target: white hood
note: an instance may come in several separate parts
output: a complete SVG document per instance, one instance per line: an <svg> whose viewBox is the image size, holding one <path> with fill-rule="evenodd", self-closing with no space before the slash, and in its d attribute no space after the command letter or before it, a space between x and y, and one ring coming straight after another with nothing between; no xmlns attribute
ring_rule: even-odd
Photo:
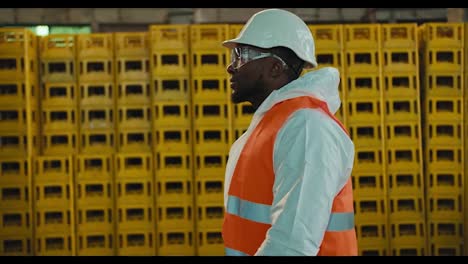
<svg viewBox="0 0 468 264"><path fill-rule="evenodd" d="M259 107L254 114L251 122L246 132L240 137L236 141L232 146L229 153L229 159L226 167L224 191L224 202L226 207L227 195L232 176L240 154L246 142L250 135L255 129L257 125L262 119L265 113L276 104L282 101L293 98L303 96L312 96L326 102L331 113L335 114L339 108L341 103L339 95L338 87L340 80L339 71L335 68L329 67L325 67L320 69L309 72L303 75L303 76L279 89L272 92Z"/></svg>
<svg viewBox="0 0 468 264"><path fill-rule="evenodd" d="M339 109L341 102L339 95L338 87L340 80L339 72L336 68L330 67L326 67L306 73L301 77L278 90L272 92L269 96L260 106L254 115L262 115L273 106L278 103L285 100L301 96L312 96L326 102L331 113L335 114L338 109Z"/></svg>

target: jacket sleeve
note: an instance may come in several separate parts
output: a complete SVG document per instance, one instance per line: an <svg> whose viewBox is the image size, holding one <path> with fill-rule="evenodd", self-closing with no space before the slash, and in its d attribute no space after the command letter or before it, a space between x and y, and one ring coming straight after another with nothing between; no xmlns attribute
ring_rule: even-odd
<svg viewBox="0 0 468 264"><path fill-rule="evenodd" d="M272 225L268 232L265 240L257 251L255 255L276 256L316 256L320 249L320 245L327 227L334 198L343 187L349 179L354 159L354 146L352 142L339 125L320 110L308 109L303 109L295 112L287 121L278 134L275 141L273 158L275 175L273 190L274 198L271 210Z"/></svg>

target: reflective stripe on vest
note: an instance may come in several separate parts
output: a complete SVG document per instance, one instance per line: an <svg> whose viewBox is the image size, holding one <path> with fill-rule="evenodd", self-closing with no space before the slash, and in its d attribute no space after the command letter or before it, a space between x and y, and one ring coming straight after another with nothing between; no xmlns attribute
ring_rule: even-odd
<svg viewBox="0 0 468 264"><path fill-rule="evenodd" d="M300 109L309 108L319 108L335 121L346 131L342 125L328 110L326 103L317 99L304 96L286 100L275 105L268 111L247 140L237 162L228 191L227 209L225 213L222 233L227 255L237 256L244 255L254 255L265 239L267 231L271 227L270 210L273 200L274 171L273 166L273 148L277 133L291 114ZM357 243L354 228L354 217L351 178L333 200L332 212L318 255L357 255Z"/></svg>
<svg viewBox="0 0 468 264"><path fill-rule="evenodd" d="M271 224L271 218L270 220L271 211L270 213L271 206L264 205L247 201L234 196L229 195L227 205L227 212L230 214L255 222L267 224ZM345 231L354 228L354 212L337 212L331 214L329 220L327 227L327 231L331 231L335 232L340 231Z"/></svg>

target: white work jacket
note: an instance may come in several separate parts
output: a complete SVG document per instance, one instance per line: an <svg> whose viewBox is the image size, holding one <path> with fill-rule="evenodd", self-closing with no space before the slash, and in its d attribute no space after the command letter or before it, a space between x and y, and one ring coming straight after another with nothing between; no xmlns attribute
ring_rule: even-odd
<svg viewBox="0 0 468 264"><path fill-rule="evenodd" d="M272 192L274 197L271 209L271 227L267 233L267 237L255 255L285 256L302 255L317 255L322 240L328 223L334 198L343 187L349 178L353 167L354 157L354 144L344 130L320 109L302 109L293 113L279 131L275 140L273 152L273 157L263 157L273 160L275 178ZM270 94L254 113L252 120L246 132L238 138L231 148L225 174L224 197L224 204L226 208L227 195L234 170L240 154L247 140L267 111L281 101L301 96L312 96L327 103L329 110L333 115L339 108L341 103L338 89L340 79L338 70L331 67L326 67L308 73Z"/></svg>

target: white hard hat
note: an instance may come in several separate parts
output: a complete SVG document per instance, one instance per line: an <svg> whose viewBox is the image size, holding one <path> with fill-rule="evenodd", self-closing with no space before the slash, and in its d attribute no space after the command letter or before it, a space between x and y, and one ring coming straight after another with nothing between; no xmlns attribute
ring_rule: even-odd
<svg viewBox="0 0 468 264"><path fill-rule="evenodd" d="M291 49L298 57L306 62L304 68L317 67L317 62L315 56L315 43L311 31L303 20L296 15L288 11L279 9L267 9L254 14L245 25L236 38L222 42L224 46L230 48L234 48L239 44L245 44L267 49L275 47L285 47Z"/></svg>

